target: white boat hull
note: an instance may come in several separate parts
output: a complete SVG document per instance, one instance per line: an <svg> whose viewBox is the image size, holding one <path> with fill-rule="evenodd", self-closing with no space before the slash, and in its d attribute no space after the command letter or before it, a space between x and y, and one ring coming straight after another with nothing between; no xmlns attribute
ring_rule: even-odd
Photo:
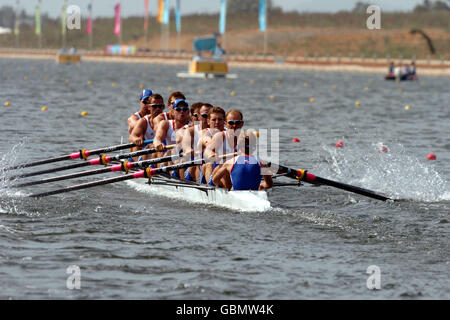
<svg viewBox="0 0 450 320"><path fill-rule="evenodd" d="M140 192L144 192L154 195L167 197L171 199L177 199L194 203L199 203L217 206L239 211L250 212L258 212L270 210L271 206L265 191L230 191L219 188L215 188L208 190L202 190L191 187L185 187L160 184L148 184L146 179L137 179L126 181L127 184Z"/></svg>
<svg viewBox="0 0 450 320"><path fill-rule="evenodd" d="M182 78L198 78L202 79L211 78L218 78L235 79L237 78L237 74L233 74L211 73L204 73L200 72L196 73L182 72L181 73L177 73L177 77Z"/></svg>

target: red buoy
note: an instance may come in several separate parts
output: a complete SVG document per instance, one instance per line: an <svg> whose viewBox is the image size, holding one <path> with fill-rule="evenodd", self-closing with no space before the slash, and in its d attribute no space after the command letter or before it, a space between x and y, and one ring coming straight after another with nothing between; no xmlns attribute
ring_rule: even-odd
<svg viewBox="0 0 450 320"><path fill-rule="evenodd" d="M384 152L382 153L388 153L388 148L386 146L382 146L378 149L378 153Z"/></svg>
<svg viewBox="0 0 450 320"><path fill-rule="evenodd" d="M301 141L297 138L293 138L292 141L295 142L299 143Z"/></svg>
<svg viewBox="0 0 450 320"><path fill-rule="evenodd" d="M340 140L336 143L335 147L336 145L336 148L344 148L344 144L342 140Z"/></svg>
<svg viewBox="0 0 450 320"><path fill-rule="evenodd" d="M436 160L436 155L434 153L430 153L426 158L428 159L426 160Z"/></svg>

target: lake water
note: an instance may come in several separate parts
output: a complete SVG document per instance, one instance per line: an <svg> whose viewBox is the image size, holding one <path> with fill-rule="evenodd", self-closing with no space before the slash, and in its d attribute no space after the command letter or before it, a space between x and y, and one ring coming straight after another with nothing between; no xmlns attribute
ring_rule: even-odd
<svg viewBox="0 0 450 320"><path fill-rule="evenodd" d="M186 70L184 66L96 63L83 63L79 66L55 65L53 61L11 60L0 59L0 156L2 160L0 172L0 299L450 299L450 241L450 79L419 76L419 81L397 83L385 81L381 75L350 73L232 69L240 78L231 80L178 79L175 74ZM243 112L247 128L279 130L279 162L290 167L306 169L318 176L365 188L402 201L382 202L327 186L278 187L268 194L274 209L264 212L242 212L185 202L138 192L123 182L38 199L26 198L27 194L45 191L102 178L96 176L13 190L4 168L12 165L71 153L82 148L94 149L119 144L127 139L126 118L138 109L138 96L141 84L166 97L175 89L184 92L189 102L204 101L227 109L236 108ZM72 275L70 265L79 267L81 289L68 289L67 280ZM379 267L380 290L368 290L369 269ZM430 162L425 156L434 152L438 159ZM344 142L345 148L334 147L338 139ZM23 172L52 167L48 165L28 169ZM389 149L387 153L377 151L383 145ZM84 118L80 115L83 110L89 113Z"/></svg>

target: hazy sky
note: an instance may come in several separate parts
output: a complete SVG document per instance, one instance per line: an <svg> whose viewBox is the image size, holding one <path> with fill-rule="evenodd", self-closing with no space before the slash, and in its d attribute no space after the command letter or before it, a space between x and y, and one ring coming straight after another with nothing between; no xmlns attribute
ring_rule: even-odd
<svg viewBox="0 0 450 320"><path fill-rule="evenodd" d="M358 0L273 0L274 5L282 7L283 11L289 11L330 12L336 12L340 10L348 10L352 9ZM94 17L101 16L113 16L114 11L113 8L115 4L120 2L122 5L122 17L133 15L143 15L144 7L144 0L93 0L93 13ZM219 11L220 4L220 0L181 0L181 15L186 14L200 12L214 13ZM379 5L382 11L392 11L396 10L401 11L410 11L419 3L424 2L421 0L361 0L364 2ZM46 13L53 17L59 16L64 0L41 0L41 12ZM4 5L15 6L17 1L19 1L21 7L29 14L33 13L38 0L4 0L0 0L0 7ZM68 5L79 5L83 16L87 15L87 6L91 0L67 0ZM156 14L158 0L150 0L149 12L151 16ZM170 0L171 7L175 6L176 0Z"/></svg>

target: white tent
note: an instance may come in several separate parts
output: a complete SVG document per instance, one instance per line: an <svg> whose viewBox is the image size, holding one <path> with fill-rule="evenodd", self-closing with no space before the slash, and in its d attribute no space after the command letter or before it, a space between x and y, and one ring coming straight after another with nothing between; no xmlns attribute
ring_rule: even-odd
<svg viewBox="0 0 450 320"><path fill-rule="evenodd" d="M5 28L0 26L0 34L11 34L12 32L13 31L9 28Z"/></svg>

